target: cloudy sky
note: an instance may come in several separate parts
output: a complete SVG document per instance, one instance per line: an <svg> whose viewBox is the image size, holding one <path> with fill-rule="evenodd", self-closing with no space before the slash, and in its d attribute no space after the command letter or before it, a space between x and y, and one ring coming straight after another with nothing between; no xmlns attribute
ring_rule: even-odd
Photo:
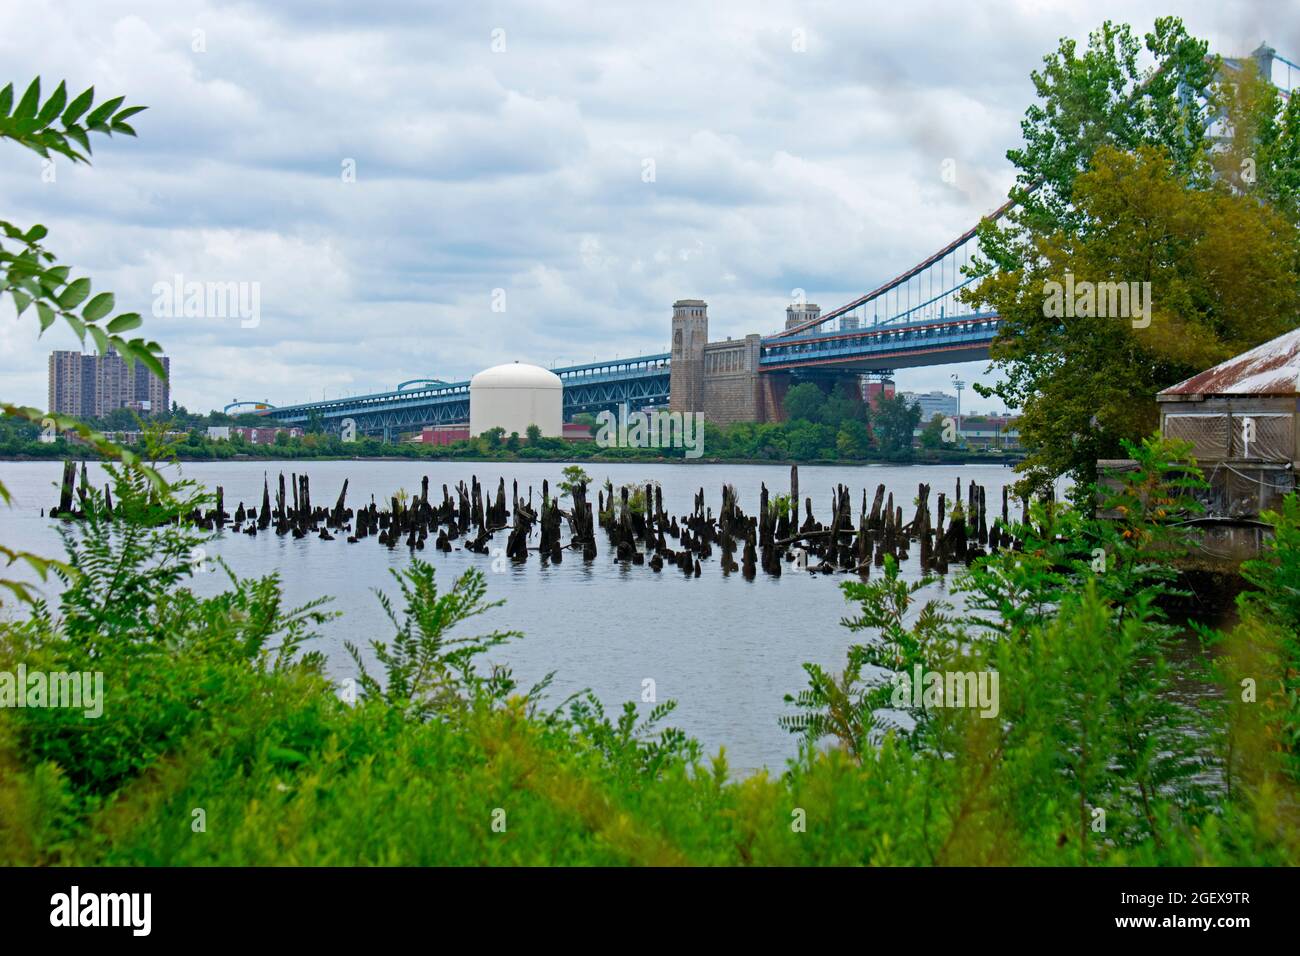
<svg viewBox="0 0 1300 956"><path fill-rule="evenodd" d="M712 338L778 329L793 289L830 310L935 251L1000 203L1013 176L1005 157L1031 95L1029 73L1064 35L1082 38L1106 17L1128 21L1142 34L1158 14L1177 13L1220 53L1248 53L1264 39L1293 60L1300 59L1300 19L1286 2L1000 0L888 3L441 3L416 0L268 0L264 2L6 0L0 7L0 62L18 87L40 74L51 91L59 79L150 108L132 119L140 138L96 139L93 167L56 163L52 177L36 154L0 142L0 218L50 227L49 248L147 319L146 329L172 357L174 399L202 412L237 398L287 403L381 390L413 377L465 378L484 366L516 359L549 366L667 350L671 302L686 296L708 300ZM63 326L38 339L33 316L16 323L9 302L0 307L0 374L6 398L44 406L48 350L78 346ZM259 292L257 323L230 317L152 317L157 284L235 281ZM899 373L899 388L943 388L954 371L977 381L985 366L977 364ZM940 177L947 159L955 162L955 183Z"/></svg>

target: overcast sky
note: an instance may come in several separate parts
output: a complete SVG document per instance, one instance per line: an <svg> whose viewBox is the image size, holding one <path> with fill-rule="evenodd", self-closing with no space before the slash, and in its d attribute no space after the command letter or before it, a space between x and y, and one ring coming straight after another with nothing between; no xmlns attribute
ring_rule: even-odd
<svg viewBox="0 0 1300 956"><path fill-rule="evenodd" d="M1006 156L1031 95L1030 73L1065 34L1081 40L1106 17L1128 21L1140 35L1163 13L1177 13L1219 53L1240 54L1267 40L1289 59L1300 60L1300 21L1295 0L1264 2L999 0L887 3L432 3L413 0L273 0L254 2L4 0L0 7L0 64L20 89L37 74L51 91L59 80L150 108L132 119L140 138L97 139L91 168L57 162L52 177L36 154L0 142L0 218L49 226L48 248L147 319L145 330L172 356L173 398L202 412L237 398L285 403L382 390L414 377L466 378L483 367L516 359L548 366L667 350L671 302L686 296L708 300L711 338L777 330L795 288L829 311L933 252L999 204L1013 178ZM61 324L39 340L34 315L16 323L8 300L0 309L0 373L4 398L44 407L47 352L78 345ZM191 281L257 284L259 317L153 317L155 285ZM899 372L899 388L942 388L953 372L978 381L984 364ZM955 161L955 184L940 177L945 159ZM967 391L965 408L994 408Z"/></svg>

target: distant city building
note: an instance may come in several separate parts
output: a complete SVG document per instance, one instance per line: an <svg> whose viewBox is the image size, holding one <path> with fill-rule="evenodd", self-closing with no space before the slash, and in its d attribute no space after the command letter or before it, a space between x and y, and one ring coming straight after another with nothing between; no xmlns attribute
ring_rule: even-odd
<svg viewBox="0 0 1300 956"><path fill-rule="evenodd" d="M237 435L249 444L269 444L274 443L278 434L286 433L289 438L301 438L304 433L302 428L295 426L291 427L279 426L230 426L229 430L232 437Z"/></svg>
<svg viewBox="0 0 1300 956"><path fill-rule="evenodd" d="M891 381L873 381L864 379L862 390L863 401L871 408L877 408L881 399L892 399L895 395L895 383Z"/></svg>
<svg viewBox="0 0 1300 956"><path fill-rule="evenodd" d="M67 351L53 351L48 358L48 406L50 411L81 418L103 418L117 409L126 408L147 415L164 414L170 410L169 380L160 379L138 362L132 366L114 351L101 355ZM166 357L160 357L164 370L170 374L170 360Z"/></svg>
<svg viewBox="0 0 1300 956"><path fill-rule="evenodd" d="M818 305L809 303L791 304L787 307L785 329L788 330L796 326L820 317L820 309Z"/></svg>
<svg viewBox="0 0 1300 956"><path fill-rule="evenodd" d="M953 432L956 443L970 449L999 449L1005 451L1017 451L1021 449L1018 418L1004 416L962 416L960 429ZM918 444L928 419L913 430L914 445Z"/></svg>
<svg viewBox="0 0 1300 956"><path fill-rule="evenodd" d="M457 441L470 439L470 425L461 423L428 427L406 440L409 442L445 446ZM568 441L593 441L594 437L589 426L580 423L564 422L562 426L562 438Z"/></svg>
<svg viewBox="0 0 1300 956"><path fill-rule="evenodd" d="M420 432L408 439L409 442L446 446L456 441L467 440L470 436L470 428L468 424L454 424L426 427Z"/></svg>
<svg viewBox="0 0 1300 956"><path fill-rule="evenodd" d="M273 426L208 426L206 430L208 440L231 440L238 437L248 444L272 444L279 433L285 433L291 438L303 437L303 429L299 427Z"/></svg>
<svg viewBox="0 0 1300 956"><path fill-rule="evenodd" d="M141 442L144 433L137 430L129 431L109 431L103 433L105 438L112 442L123 445L133 445ZM162 433L162 439L170 441L178 441L183 440L189 435L186 431L168 430ZM84 442L76 432L70 432L66 434L73 442Z"/></svg>
<svg viewBox="0 0 1300 956"><path fill-rule="evenodd" d="M926 393L920 393L909 391L899 393L909 405L919 405L922 413L921 418L922 424L928 423L936 413L942 417L955 417L957 413L957 396L939 391L933 391Z"/></svg>
<svg viewBox="0 0 1300 956"><path fill-rule="evenodd" d="M991 416L963 416L958 434L961 440L967 447L976 449L999 448L1005 450L1020 450L1020 438L1016 419Z"/></svg>

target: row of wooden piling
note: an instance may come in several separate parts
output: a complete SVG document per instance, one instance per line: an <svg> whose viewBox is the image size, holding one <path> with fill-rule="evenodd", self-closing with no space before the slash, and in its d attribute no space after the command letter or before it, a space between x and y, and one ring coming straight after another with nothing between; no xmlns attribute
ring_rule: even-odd
<svg viewBox="0 0 1300 956"><path fill-rule="evenodd" d="M952 499L938 492L931 512L931 485L919 483L911 519L883 483L878 485L870 505L864 488L855 523L851 489L841 484L831 490L826 525L815 518L811 495L800 500L798 466L791 466L789 496L772 496L764 482L755 515L746 514L732 485L723 484L716 516L700 487L688 515L667 514L661 488L653 482L616 488L607 480L592 504L586 482L568 488L569 509L543 480L540 501L535 503L532 486L522 498L516 480L508 491L502 477L492 494L474 475L431 499L428 476L422 478L418 497L394 493L382 506L373 498L355 510L347 505L347 479L331 507L313 504L309 476L279 474L274 493L266 475L259 507L239 503L232 514L226 511L223 487L216 487L214 508L194 511L185 518L197 527L255 536L262 532L328 540L343 536L350 545L372 537L385 547L423 550L431 536L436 550L450 553L459 539L467 551L489 555L496 535L505 531L504 556L521 563L536 551L543 562L560 563L566 551L578 552L588 563L597 557L596 527L601 527L616 560L661 571L667 566L696 577L717 548L723 575L738 572L751 579L760 571L780 577L784 565L819 573L850 572L865 576L888 557L904 562L915 545L922 571L945 573L951 563L967 563L996 549L1015 548L1007 488L1002 488L1000 513L990 517L985 487L957 478ZM74 519L85 514L89 483L83 462L78 486L76 464L66 461L58 502L49 514ZM1021 524L1028 523L1028 499L1021 500ZM106 506L113 508L106 488Z"/></svg>

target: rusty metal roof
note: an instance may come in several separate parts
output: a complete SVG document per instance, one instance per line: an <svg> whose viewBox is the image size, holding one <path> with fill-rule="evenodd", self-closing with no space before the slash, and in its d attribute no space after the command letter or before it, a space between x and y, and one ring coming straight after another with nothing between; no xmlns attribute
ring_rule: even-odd
<svg viewBox="0 0 1300 956"><path fill-rule="evenodd" d="M1160 392L1158 397L1192 395L1300 395L1300 329L1296 329L1204 371Z"/></svg>

